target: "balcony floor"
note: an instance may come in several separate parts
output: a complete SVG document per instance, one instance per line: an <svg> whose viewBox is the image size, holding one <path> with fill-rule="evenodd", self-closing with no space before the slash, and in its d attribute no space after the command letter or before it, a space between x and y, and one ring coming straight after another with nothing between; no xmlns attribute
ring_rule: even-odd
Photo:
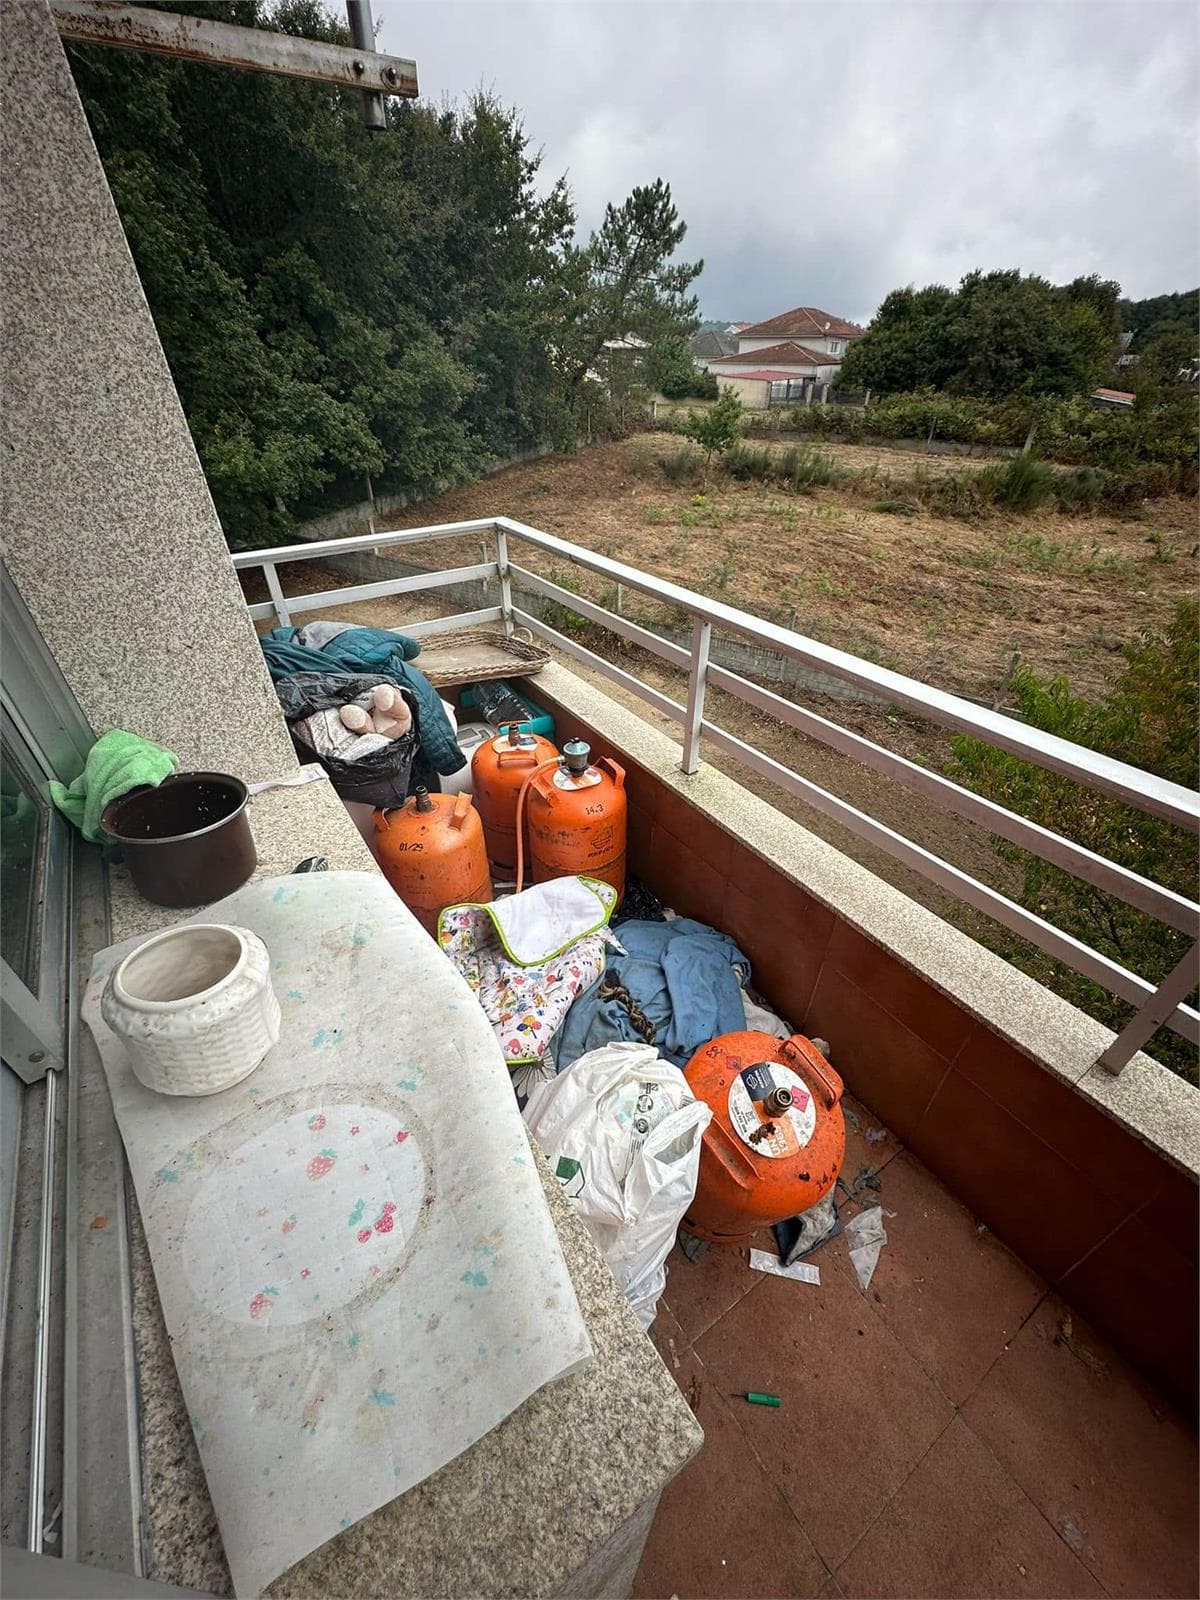
<svg viewBox="0 0 1200 1600"><path fill-rule="evenodd" d="M1191 1429L923 1167L862 1105L846 1097L860 1127L847 1126L846 1181L868 1166L880 1173L881 1194L863 1190L861 1206L883 1202L888 1236L868 1294L861 1293L842 1237L812 1256L822 1273L819 1288L751 1271L745 1250L711 1250L692 1264L676 1248L652 1337L705 1430L706 1446L664 1495L637 1578L636 1597L865 1596L957 1597L1192 1596L1197 1595L1197 1442ZM738 1398L750 1389L780 1395L780 1410L760 1408ZM770 1234L755 1243L774 1250Z"/></svg>

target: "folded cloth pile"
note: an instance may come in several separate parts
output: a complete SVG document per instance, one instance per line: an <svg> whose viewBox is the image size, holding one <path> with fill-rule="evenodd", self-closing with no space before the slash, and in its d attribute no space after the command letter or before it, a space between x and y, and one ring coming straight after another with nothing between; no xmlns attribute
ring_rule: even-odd
<svg viewBox="0 0 1200 1600"><path fill-rule="evenodd" d="M605 948L616 943L606 926L616 902L616 891L606 882L571 876L544 883L491 904L458 904L441 912L437 936L442 949L466 979L492 1025L521 1100L537 1078L554 1076L552 1064L540 1069L547 1048L577 995L599 978L604 969Z"/></svg>
<svg viewBox="0 0 1200 1600"><path fill-rule="evenodd" d="M259 640L272 679L278 682L296 674L343 672L348 674L382 676L412 692L420 749L436 772L445 776L461 770L467 760L457 743L453 729L433 684L409 662L421 650L418 641L396 632L328 622L315 622L301 629L276 627Z"/></svg>
<svg viewBox="0 0 1200 1600"><path fill-rule="evenodd" d="M743 1030L746 1019L741 982L749 977L750 963L733 941L724 934L691 919L679 918L664 922L622 921L618 935L625 954L609 951L604 976L573 1003L556 1044L556 1059L560 1072L586 1053L618 1040L651 1042L673 1065L683 1068L698 1048L720 1034Z"/></svg>

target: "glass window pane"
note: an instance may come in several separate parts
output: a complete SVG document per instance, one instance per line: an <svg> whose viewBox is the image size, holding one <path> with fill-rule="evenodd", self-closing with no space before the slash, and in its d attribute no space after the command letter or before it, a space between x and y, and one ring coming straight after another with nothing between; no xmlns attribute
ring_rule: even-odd
<svg viewBox="0 0 1200 1600"><path fill-rule="evenodd" d="M46 821L47 803L16 762L7 743L0 741L0 956L32 993L38 993L42 904L44 889Z"/></svg>

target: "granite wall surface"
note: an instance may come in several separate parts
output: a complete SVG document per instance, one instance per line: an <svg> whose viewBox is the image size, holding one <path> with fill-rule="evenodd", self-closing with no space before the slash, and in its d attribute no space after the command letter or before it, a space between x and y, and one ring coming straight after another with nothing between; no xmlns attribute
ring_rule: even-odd
<svg viewBox="0 0 1200 1600"><path fill-rule="evenodd" d="M175 749L184 767L219 768L255 780L296 765L228 554L219 522L61 44L44 0L8 0L3 29L4 172L0 219L0 299L4 320L3 523L5 560L27 606L97 734L119 725Z"/></svg>

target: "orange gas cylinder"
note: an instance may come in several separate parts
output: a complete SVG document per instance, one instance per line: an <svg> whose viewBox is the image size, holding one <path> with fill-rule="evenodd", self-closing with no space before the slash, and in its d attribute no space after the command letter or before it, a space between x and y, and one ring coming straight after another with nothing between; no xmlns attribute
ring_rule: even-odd
<svg viewBox="0 0 1200 1600"><path fill-rule="evenodd" d="M577 740L568 742L558 763L535 774L525 794L525 814L528 826L528 850L533 883L580 873L610 883L623 897L625 881L627 803L624 788L625 770L609 757L591 765L589 745Z"/></svg>
<svg viewBox="0 0 1200 1600"><path fill-rule="evenodd" d="M420 787L400 808L374 811L378 864L392 887L430 934L436 934L438 914L447 906L463 902L491 902L492 894L482 827L469 795L432 795Z"/></svg>
<svg viewBox="0 0 1200 1600"><path fill-rule="evenodd" d="M486 741L477 748L472 759L472 779L475 803L482 821L489 860L498 876L510 876L515 869L517 860L516 810L521 787L539 765L558 757L560 751L548 740L531 732L519 732L515 724L500 736Z"/></svg>
<svg viewBox="0 0 1200 1600"><path fill-rule="evenodd" d="M845 1130L841 1104L843 1081L812 1042L799 1034L783 1041L761 1032L722 1035L695 1053L684 1073L695 1095L709 1104L714 1116L703 1136L696 1196L681 1226L689 1233L713 1243L743 1243L759 1229L810 1209L834 1187L844 1159Z"/></svg>

